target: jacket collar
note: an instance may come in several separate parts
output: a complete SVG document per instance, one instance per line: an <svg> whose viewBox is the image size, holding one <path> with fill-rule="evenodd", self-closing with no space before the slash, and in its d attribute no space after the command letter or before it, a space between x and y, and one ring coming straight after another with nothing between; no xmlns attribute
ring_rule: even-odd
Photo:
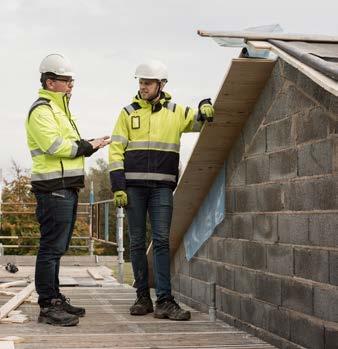
<svg viewBox="0 0 338 349"><path fill-rule="evenodd" d="M68 115L70 115L68 107L69 101L69 99L65 93L59 92L55 92L44 89L40 89L39 92L39 97L45 98L52 101L54 103L62 110Z"/></svg>
<svg viewBox="0 0 338 349"><path fill-rule="evenodd" d="M163 105L171 100L171 96L169 93L165 92L162 91L161 94L160 99L155 103L157 104L153 104L146 100L142 99L139 93L133 98L133 103L138 103L141 108L143 108L148 109L146 108L152 109L153 112L156 112L162 109Z"/></svg>

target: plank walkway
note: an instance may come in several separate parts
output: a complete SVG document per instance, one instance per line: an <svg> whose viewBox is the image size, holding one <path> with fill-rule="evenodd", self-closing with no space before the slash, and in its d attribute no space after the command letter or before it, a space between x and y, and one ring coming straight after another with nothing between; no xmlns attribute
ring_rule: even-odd
<svg viewBox="0 0 338 349"><path fill-rule="evenodd" d="M72 277L80 285L75 287L63 287L62 292L71 299L73 304L86 307L87 315L80 319L79 325L74 327L58 327L37 323L38 304L24 303L17 309L29 317L29 321L21 324L13 323L0 323L0 337L13 336L23 337L24 342L15 344L15 349L57 349L86 348L90 349L111 348L173 349L194 348L209 349L213 348L260 349L273 349L274 347L247 333L239 330L221 321L211 322L206 314L201 313L181 304L185 308L192 311L192 319L187 322L179 322L154 318L152 314L138 317L130 316L129 309L135 298L135 291L131 286L119 284L108 272L108 268L100 266L96 270L105 278L101 280L94 280L86 271L86 266L63 266L60 273L64 277ZM33 267L21 268L21 273L29 274L33 273ZM0 295L0 306L9 300L10 296ZM9 290L17 292L22 288L12 286ZM0 271L0 282L2 282L3 266Z"/></svg>

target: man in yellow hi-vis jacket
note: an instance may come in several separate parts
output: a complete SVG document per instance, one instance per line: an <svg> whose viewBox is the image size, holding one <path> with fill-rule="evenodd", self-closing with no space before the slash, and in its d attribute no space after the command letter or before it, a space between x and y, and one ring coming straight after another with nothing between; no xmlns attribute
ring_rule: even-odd
<svg viewBox="0 0 338 349"><path fill-rule="evenodd" d="M137 292L137 299L130 309L130 315L144 315L153 311L156 318L168 318L172 320L189 320L191 315L177 304L171 294L170 271L169 238L173 204L173 191L177 185L180 144L180 137L183 132L199 132L205 119L212 121L214 110L209 99L201 101L197 111L187 107L183 107L172 102L169 94L162 91L168 79L166 67L160 62L154 60L137 67L135 77L139 79L139 91L133 102L122 110L114 129L109 150L109 160L110 176L115 206L126 206L130 241L130 251ZM157 298L155 311L150 297L148 285L148 270L146 254L146 217L148 211L152 229L154 277Z"/></svg>
<svg viewBox="0 0 338 349"><path fill-rule="evenodd" d="M88 141L81 138L74 119L69 110L68 106L74 82L71 64L65 57L59 54L51 54L44 58L40 65L42 87L39 91L39 98L34 103L29 111L26 121L27 140L33 162L31 180L32 188L37 200L36 214L40 227L41 236L39 249L36 260L35 281L36 289L39 296L38 302L40 306L39 322L55 325L66 326L76 325L79 321L78 316L85 316L85 309L71 305L68 298L61 294L59 288L59 278L60 258L68 249L76 218L78 195L78 190L84 186L84 157L92 155L96 150L110 143L108 136Z"/></svg>

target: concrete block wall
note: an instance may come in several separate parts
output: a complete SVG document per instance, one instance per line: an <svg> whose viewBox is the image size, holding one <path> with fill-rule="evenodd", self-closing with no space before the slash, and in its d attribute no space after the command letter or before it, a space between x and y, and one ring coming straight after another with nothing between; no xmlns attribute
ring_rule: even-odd
<svg viewBox="0 0 338 349"><path fill-rule="evenodd" d="M279 60L253 111L227 161L226 196L226 211L224 220L190 262L186 261L183 243L180 247L172 262L173 287L178 298L194 307L207 312L210 304L210 282L216 282L216 301L218 317L255 334L282 348L298 348L329 349L338 348L338 99L324 90L304 75L283 61Z"/></svg>

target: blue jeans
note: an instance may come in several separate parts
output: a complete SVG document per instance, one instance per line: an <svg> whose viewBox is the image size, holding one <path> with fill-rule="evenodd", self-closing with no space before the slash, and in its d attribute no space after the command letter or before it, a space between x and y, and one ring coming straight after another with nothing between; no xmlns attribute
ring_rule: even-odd
<svg viewBox="0 0 338 349"><path fill-rule="evenodd" d="M60 292L59 287L59 278L60 260L62 256L68 250L76 218L78 195L76 190L72 189L62 189L46 193L42 192L35 192L37 202L36 213L37 219L40 225L40 244L36 260L35 279L36 290L39 296L38 302L41 306L49 303L52 298L57 298Z"/></svg>
<svg viewBox="0 0 338 349"><path fill-rule="evenodd" d="M128 203L126 210L129 230L130 244L130 252L136 286L138 295L148 292L148 267L146 253L146 217L148 211L152 230L154 278L156 293L158 300L166 298L171 295L170 268L169 239L173 205L173 198L172 189L164 187L127 187Z"/></svg>

